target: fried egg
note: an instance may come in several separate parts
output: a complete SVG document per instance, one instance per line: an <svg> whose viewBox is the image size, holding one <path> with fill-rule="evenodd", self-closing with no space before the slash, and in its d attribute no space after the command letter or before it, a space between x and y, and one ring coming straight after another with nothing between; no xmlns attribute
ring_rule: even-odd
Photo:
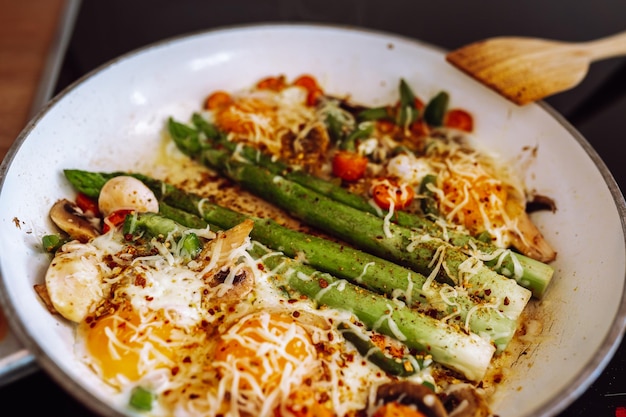
<svg viewBox="0 0 626 417"><path fill-rule="evenodd" d="M346 342L333 323L354 320L350 312L319 308L312 299L292 299L275 286L273 275L244 254L248 239L242 239L240 233L205 233L208 248L214 252L192 262L176 256L174 245L153 240L154 250L140 254L125 239L119 229L100 236L85 244L75 242L65 245L51 264L46 280L56 308L76 324L76 352L81 361L128 401L134 388L141 387L154 395L155 399L147 416L200 416L209 415L240 416L263 415L277 416L309 415L302 410L315 410L317 416L346 415L366 408L375 384L388 381L390 377L359 355L353 346ZM252 273L253 289L234 298L226 296L225 286L236 286L235 282L211 283L210 264L222 271L238 266ZM232 244L233 239L240 241L239 246Z"/></svg>

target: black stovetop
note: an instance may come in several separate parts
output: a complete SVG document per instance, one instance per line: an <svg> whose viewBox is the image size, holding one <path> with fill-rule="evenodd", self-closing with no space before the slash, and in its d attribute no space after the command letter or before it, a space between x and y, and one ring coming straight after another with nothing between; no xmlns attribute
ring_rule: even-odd
<svg viewBox="0 0 626 417"><path fill-rule="evenodd" d="M109 60L129 51L159 40L186 33L226 26L266 22L294 22L327 23L367 28L400 34L450 50L475 40L502 35L532 36L572 41L591 40L626 29L626 3L609 0L571 0L567 2L539 0L516 2L489 0L480 2L387 0L383 2L364 0L234 0L221 2L149 0L111 0L104 2L85 2L81 4L54 88L55 94L78 78ZM593 64L585 81L576 88L548 99L547 103L559 112L583 134L601 156L622 189L626 189L626 166L622 149L626 136L626 59L613 59ZM74 415L89 416L94 415L64 391L40 370L0 389L0 403L18 405L22 415ZM622 343L604 371L582 396L558 417L626 417L626 342Z"/></svg>

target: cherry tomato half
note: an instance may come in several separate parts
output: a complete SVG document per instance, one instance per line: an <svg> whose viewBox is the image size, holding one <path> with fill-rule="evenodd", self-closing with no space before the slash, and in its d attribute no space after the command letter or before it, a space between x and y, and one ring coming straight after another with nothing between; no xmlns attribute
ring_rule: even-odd
<svg viewBox="0 0 626 417"><path fill-rule="evenodd" d="M131 214L135 211L131 209L121 209L111 213L103 219L103 223L102 232L103 234L109 232L111 229L119 227L126 219L127 215Z"/></svg>
<svg viewBox="0 0 626 417"><path fill-rule="evenodd" d="M285 77L283 75L276 77L268 77L261 80L255 85L259 89L265 89L275 91L280 91L286 87Z"/></svg>
<svg viewBox="0 0 626 417"><path fill-rule="evenodd" d="M205 101L204 106L205 110L213 110L225 107L232 102L232 98L230 94L224 91L215 91L208 96Z"/></svg>
<svg viewBox="0 0 626 417"><path fill-rule="evenodd" d="M78 193L75 200L77 206L85 213L89 213L95 216L99 217L100 215L97 200L94 199L82 193Z"/></svg>
<svg viewBox="0 0 626 417"><path fill-rule="evenodd" d="M306 89L308 93L307 96L307 105L311 106L315 105L318 99L323 93L316 80L313 76L304 74L300 76L295 80L294 79L293 85L302 87Z"/></svg>
<svg viewBox="0 0 626 417"><path fill-rule="evenodd" d="M414 188L407 184L399 184L395 181L390 179L383 179L379 180L375 180L371 187L371 194L376 204L383 209L390 209L392 201L395 210L400 210L408 207L413 200L415 195Z"/></svg>
<svg viewBox="0 0 626 417"><path fill-rule="evenodd" d="M366 157L354 152L346 151L338 151L334 156L332 162L332 170L334 175L346 181L356 181L360 179L364 176L367 166L368 160Z"/></svg>
<svg viewBox="0 0 626 417"><path fill-rule="evenodd" d="M462 130L468 132L472 132L473 128L473 118L471 114L464 110L460 109L452 109L445 113L443 124L447 127Z"/></svg>

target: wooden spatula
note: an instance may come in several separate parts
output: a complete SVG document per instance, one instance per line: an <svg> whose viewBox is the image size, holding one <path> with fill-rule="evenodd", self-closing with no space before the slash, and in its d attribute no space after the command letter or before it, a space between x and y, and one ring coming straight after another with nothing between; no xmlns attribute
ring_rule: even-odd
<svg viewBox="0 0 626 417"><path fill-rule="evenodd" d="M626 31L615 35L588 42L574 43L524 37L497 37L475 42L446 54L446 60L469 75L518 105L523 105L572 88L579 84L586 75L592 62L602 59L626 55Z"/></svg>

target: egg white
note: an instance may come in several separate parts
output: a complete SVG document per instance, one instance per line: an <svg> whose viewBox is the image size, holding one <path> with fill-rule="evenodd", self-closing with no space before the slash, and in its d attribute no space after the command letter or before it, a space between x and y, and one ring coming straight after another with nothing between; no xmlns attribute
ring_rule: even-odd
<svg viewBox="0 0 626 417"><path fill-rule="evenodd" d="M344 415L351 411L366 409L376 386L390 380L387 375L358 354L333 325L342 321L355 321L351 313L333 309L319 308L312 299L291 299L274 284L272 272L259 269L256 261L245 256L239 258L237 262L245 263L254 274L255 284L252 291L235 304L225 305L218 295L219 288L207 284L190 264L166 249L172 247L164 244L155 254L131 258L123 249L123 237L119 230L98 237L88 244L73 244L65 250L75 255L70 262L72 268L85 270L92 279L85 285L101 295L91 305L92 313L103 297L122 297L143 321L136 327L153 336L141 348L138 380L132 380L121 374L106 381L119 390L119 396L129 398L134 387L140 386L153 392L158 399L147 416L187 416L223 413L227 416L243 415L246 402L234 400L225 408L227 390L232 395L232 387L219 384L226 379L239 379L243 377L236 368L229 367L230 376L224 377L225 369L216 367L213 358L219 335L227 331L237 321L252 314L275 312L294 318L300 327L305 330L314 346L333 346L333 351L313 353L303 361L292 380L284 379L275 390L259 396L254 406L269 413L307 378L313 381L316 392L324 392L337 415ZM100 361L88 347L90 325L84 321L77 326L76 353L83 362L101 376L105 374ZM113 259L125 265L117 276L109 268L107 273L94 274L99 265L108 265L105 259ZM173 329L167 340L159 340L159 330L167 326ZM71 304L77 301L73 296L78 292L64 292L64 302ZM431 378L426 371L416 377L419 381ZM87 249L98 254L90 257L80 255ZM173 356L165 355L157 347L162 345ZM155 321L154 311L160 312L160 322ZM66 265L55 273L67 271L70 266Z"/></svg>

